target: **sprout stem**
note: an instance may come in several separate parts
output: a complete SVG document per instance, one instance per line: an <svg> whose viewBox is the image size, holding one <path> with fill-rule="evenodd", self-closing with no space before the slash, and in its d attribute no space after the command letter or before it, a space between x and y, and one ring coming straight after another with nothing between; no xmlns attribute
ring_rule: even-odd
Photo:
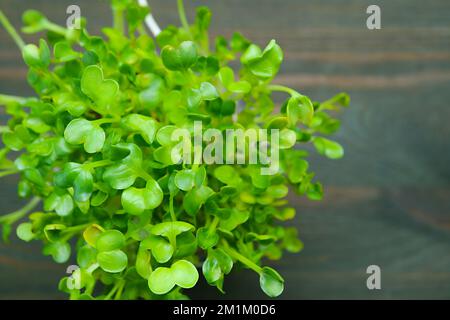
<svg viewBox="0 0 450 320"><path fill-rule="evenodd" d="M11 131L9 127L7 126L0 126L0 134L3 133L9 132Z"/></svg>
<svg viewBox="0 0 450 320"><path fill-rule="evenodd" d="M268 89L271 91L275 91L284 92L289 94L292 96L299 96L300 94L296 91L295 90L285 86L279 85L268 85L267 88Z"/></svg>
<svg viewBox="0 0 450 320"><path fill-rule="evenodd" d="M208 233L210 234L215 231L216 228L220 221L221 220L217 217L219 216L214 216L214 218L210 225L208 229Z"/></svg>
<svg viewBox="0 0 450 320"><path fill-rule="evenodd" d="M0 22L10 35L20 49L21 51L25 45L25 43L23 40L12 25L11 24L7 18L0 9Z"/></svg>
<svg viewBox="0 0 450 320"><path fill-rule="evenodd" d="M15 222L23 217L27 214L39 203L41 199L38 197L34 197L30 202L20 209L11 213L0 217L0 223L4 223L11 224Z"/></svg>
<svg viewBox="0 0 450 320"><path fill-rule="evenodd" d="M113 161L109 160L101 160L92 162L84 164L83 163L83 167L87 170L88 170L100 167L107 166L113 164Z"/></svg>
<svg viewBox="0 0 450 320"><path fill-rule="evenodd" d="M66 36L68 31L66 28L62 27L59 25L51 22L47 22L46 25L46 27L48 30L61 35L64 36Z"/></svg>
<svg viewBox="0 0 450 320"><path fill-rule="evenodd" d="M24 103L27 99L27 98L16 96L10 95L0 94L0 105L5 105L12 102L16 102L20 104Z"/></svg>
<svg viewBox="0 0 450 320"><path fill-rule="evenodd" d="M171 193L169 200L169 209L172 221L174 222L177 221L176 215L174 211L174 197Z"/></svg>
<svg viewBox="0 0 450 320"><path fill-rule="evenodd" d="M12 170L8 170L0 171L0 177L4 177L6 176L15 174L19 172L19 171L15 169L10 169Z"/></svg>
<svg viewBox="0 0 450 320"><path fill-rule="evenodd" d="M114 28L122 34L123 34L124 30L124 24L123 11L119 9L113 8L113 22Z"/></svg>
<svg viewBox="0 0 450 320"><path fill-rule="evenodd" d="M184 6L183 0L177 0L179 17L183 27L190 36L190 30L186 15L185 11Z"/></svg>
<svg viewBox="0 0 450 320"><path fill-rule="evenodd" d="M246 257L242 255L234 249L229 246L227 242L223 239L224 248L223 246L224 251L228 254L233 258L239 261L254 271L259 274L262 272L262 268Z"/></svg>

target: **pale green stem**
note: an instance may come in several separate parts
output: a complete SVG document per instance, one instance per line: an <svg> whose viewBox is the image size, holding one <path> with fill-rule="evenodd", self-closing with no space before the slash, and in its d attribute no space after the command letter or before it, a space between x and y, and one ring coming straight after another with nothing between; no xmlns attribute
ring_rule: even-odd
<svg viewBox="0 0 450 320"><path fill-rule="evenodd" d="M120 281L120 284L118 289L114 297L114 300L120 300L122 293L126 283L125 281Z"/></svg>
<svg viewBox="0 0 450 320"><path fill-rule="evenodd" d="M61 35L66 36L68 31L67 29L56 24L51 22L48 22L46 25L46 27L48 30Z"/></svg>
<svg viewBox="0 0 450 320"><path fill-rule="evenodd" d="M93 224L91 223L87 223L89 224L78 225L69 227L61 231L61 235L63 240L68 240L75 235L75 234L85 230L85 229L91 225Z"/></svg>
<svg viewBox="0 0 450 320"><path fill-rule="evenodd" d="M187 19L185 11L184 6L183 0L177 0L178 7L178 11L179 17L183 27L186 31L188 35L192 35L190 33L190 28Z"/></svg>
<svg viewBox="0 0 450 320"><path fill-rule="evenodd" d="M105 297L104 300L110 300L113 296L114 294L117 290L119 288L120 282L117 282L111 290Z"/></svg>
<svg viewBox="0 0 450 320"><path fill-rule="evenodd" d="M6 215L0 217L0 223L6 223L11 224L15 222L23 217L27 214L35 207L37 206L40 201L40 198L36 197L34 197L30 202L20 209L16 211Z"/></svg>
<svg viewBox="0 0 450 320"><path fill-rule="evenodd" d="M0 134L2 133L11 132L10 128L7 126L0 126Z"/></svg>
<svg viewBox="0 0 450 320"><path fill-rule="evenodd" d="M224 246L223 248L225 252L233 258L239 261L254 271L259 274L262 272L262 268L246 257L237 252L236 250L230 247L226 241L223 241Z"/></svg>
<svg viewBox="0 0 450 320"><path fill-rule="evenodd" d="M284 92L289 94L292 96L299 96L300 94L296 91L295 90L285 86L279 85L268 85L267 88L268 89L271 91L275 91Z"/></svg>
<svg viewBox="0 0 450 320"><path fill-rule="evenodd" d="M119 122L121 120L118 118L103 118L96 120L92 121L93 124L99 125L113 123Z"/></svg>
<svg viewBox="0 0 450 320"><path fill-rule="evenodd" d="M25 44L25 42L23 40L12 25L11 24L7 18L0 9L0 22L10 35L20 49L21 50L24 48Z"/></svg>
<svg viewBox="0 0 450 320"><path fill-rule="evenodd" d="M12 102L16 102L20 104L24 103L27 99L27 98L16 96L10 95L0 94L0 105L4 105Z"/></svg>
<svg viewBox="0 0 450 320"><path fill-rule="evenodd" d="M4 177L10 175L17 174L19 171L15 169L11 169L11 170L0 171L0 177Z"/></svg>
<svg viewBox="0 0 450 320"><path fill-rule="evenodd" d="M114 28L122 34L123 34L124 30L124 22L123 11L118 9L113 8L113 22Z"/></svg>
<svg viewBox="0 0 450 320"><path fill-rule="evenodd" d="M210 233L214 232L216 228L220 221L220 219L216 216L214 216L214 218L210 225L208 229L208 233Z"/></svg>
<svg viewBox="0 0 450 320"><path fill-rule="evenodd" d="M174 197L171 193L169 200L169 209L172 221L177 221L176 215L174 211Z"/></svg>
<svg viewBox="0 0 450 320"><path fill-rule="evenodd" d="M107 166L113 164L113 161L109 160L98 160L100 161L96 161L89 163L83 164L83 167L87 170L88 170L100 167Z"/></svg>

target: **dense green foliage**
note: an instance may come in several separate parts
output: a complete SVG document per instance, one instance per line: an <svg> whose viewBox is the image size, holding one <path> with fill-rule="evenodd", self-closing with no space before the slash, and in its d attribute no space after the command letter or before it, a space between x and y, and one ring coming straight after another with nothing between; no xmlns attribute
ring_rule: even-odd
<svg viewBox="0 0 450 320"><path fill-rule="evenodd" d="M0 152L0 176L19 173L18 195L23 198L33 197L27 206L11 214L0 217L5 240L18 220L27 217L17 228L17 236L25 241L40 240L44 243L43 252L59 263L67 263L72 256L80 268L74 274L81 279L81 288L70 286L72 279L64 278L59 287L74 299L93 299L94 292L102 292L96 299L161 299L185 298L181 290L195 287L201 271L208 283L223 291L225 275L240 267L250 268L259 275L261 288L270 297L280 296L284 287L284 279L273 268L260 266L265 259L276 260L281 258L283 250L298 252L303 246L297 236L297 230L278 223L295 218L295 209L288 206L286 198L289 188L314 200L321 200L323 186L315 181L306 158L308 153L299 146L310 144L321 154L333 159L343 157L342 147L324 136L334 133L341 124L329 114L348 104L349 98L344 93L322 103L316 102L290 88L271 84L283 60L282 48L273 40L263 49L236 33L229 39L218 37L210 45L208 35L211 13L206 7L197 8L195 23L187 25L182 2L178 3L183 27L168 26L155 40L144 30L143 19L149 11L132 0L113 0L114 28L103 28L106 39L89 34L84 19L80 30L69 30L54 24L37 11L26 11L23 17L25 33L47 32L46 40L41 39L38 46L31 44L25 45L1 13L0 19L21 48L24 60L29 68L27 80L39 97L28 98L0 95L0 101L11 119L0 130L4 147ZM187 165L172 163L170 156L174 143L169 138L175 128L192 128L193 121L202 121L203 129L256 128L281 129L280 170L273 176L260 175L260 165ZM278 109L271 98L274 90L289 94L286 102ZM42 211L32 211L42 199Z"/></svg>

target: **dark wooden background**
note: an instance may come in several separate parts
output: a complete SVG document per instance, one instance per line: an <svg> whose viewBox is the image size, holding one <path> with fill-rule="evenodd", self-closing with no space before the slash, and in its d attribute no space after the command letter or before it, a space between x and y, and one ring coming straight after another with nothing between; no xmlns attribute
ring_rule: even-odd
<svg viewBox="0 0 450 320"><path fill-rule="evenodd" d="M212 34L231 35L234 30L239 30L261 46L274 37L285 50L286 59L276 82L292 86L318 100L324 99L342 90L348 91L352 98L352 107L342 115L343 125L337 139L346 147L346 157L338 161L330 161L314 156L313 166L326 186L326 196L324 202L312 203L302 198L291 197L299 212L295 222L306 248L299 254L286 256L276 266L286 279L286 290L282 297L287 299L332 298L373 299L450 298L450 52L450 2L446 0L387 0L383 1L349 0L213 0L187 1L187 10L192 20L194 6L207 3L214 11ZM58 279L64 275L65 267L56 264L41 255L39 243L25 244L16 239L10 245L0 244L0 299L37 298L46 299L65 298L56 290ZM63 24L67 5L77 3L88 20L90 29L98 33L100 27L111 22L110 13L105 1L93 0L32 0L1 0L0 6L16 26L20 25L20 14L29 7L41 10L51 18ZM20 95L33 94L25 82L26 69L15 46L4 30L0 30L0 92ZM233 274L225 283L228 298L263 298L260 292L256 274L245 272ZM174 0L151 0L155 15L162 26L178 22ZM6 213L18 207L14 178L3 178L0 191L0 209ZM366 7L371 4L379 4L382 10L382 30L371 31L366 28ZM380 265L382 272L382 290L370 291L366 288L366 267L372 264ZM221 298L214 289L202 284L200 289L190 290L193 298Z"/></svg>

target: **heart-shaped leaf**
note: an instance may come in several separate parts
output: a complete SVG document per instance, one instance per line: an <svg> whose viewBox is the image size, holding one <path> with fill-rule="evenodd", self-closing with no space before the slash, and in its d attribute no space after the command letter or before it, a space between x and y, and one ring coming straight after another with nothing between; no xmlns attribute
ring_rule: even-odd
<svg viewBox="0 0 450 320"><path fill-rule="evenodd" d="M174 248L168 241L163 238L159 236L151 236L141 242L141 247L151 251L152 254L159 263L166 263L172 257L174 252Z"/></svg>
<svg viewBox="0 0 450 320"><path fill-rule="evenodd" d="M194 188L188 192L185 196L183 200L183 206L187 213L192 216L196 215L202 205L206 202L208 198L214 194L213 190L206 186L202 185Z"/></svg>
<svg viewBox="0 0 450 320"><path fill-rule="evenodd" d="M64 132L64 137L67 142L75 145L80 144L84 144L84 148L86 152L91 153L95 153L100 151L103 147L105 140L105 133L102 128L87 120L82 118L78 118L71 121L66 128Z"/></svg>
<svg viewBox="0 0 450 320"><path fill-rule="evenodd" d="M125 128L130 131L139 133L149 145L152 143L155 137L157 126L157 122L149 117L138 114L131 114L122 119L122 123Z"/></svg>
<svg viewBox="0 0 450 320"><path fill-rule="evenodd" d="M142 189L131 187L125 190L122 194L121 201L125 211L131 214L138 215L142 213L146 210L154 209L160 205L163 199L163 192L158 184L153 178L147 181L146 187Z"/></svg>
<svg viewBox="0 0 450 320"><path fill-rule="evenodd" d="M161 57L164 64L169 70L175 70L173 71L181 70L185 70L189 68L195 64L197 59L197 49L195 44L191 41L184 41L176 48L169 46L165 46L161 52Z"/></svg>
<svg viewBox="0 0 450 320"><path fill-rule="evenodd" d="M186 260L179 260L173 264L171 268L174 281L177 285L181 287L186 289L194 287L198 280L199 276L198 272L195 266L190 262Z"/></svg>
<svg viewBox="0 0 450 320"><path fill-rule="evenodd" d="M81 89L87 96L93 100L96 106L94 110L103 115L108 114L115 114L118 112L112 107L116 101L119 94L119 87L118 83L114 80L110 79L105 80L103 74L103 70L99 67L95 65L91 65L86 68L83 73L81 80Z"/></svg>
<svg viewBox="0 0 450 320"><path fill-rule="evenodd" d="M66 242L51 242L47 244L46 244L43 249L43 254L46 255L51 255L55 262L60 263L66 263L69 258L71 253L71 249L70 245Z"/></svg>
<svg viewBox="0 0 450 320"><path fill-rule="evenodd" d="M196 228L192 225L186 222L180 221L175 221L173 222L165 222L157 224L152 227L151 231L154 235L158 235L163 236L169 239L169 240L184 232L191 231L195 229Z"/></svg>
<svg viewBox="0 0 450 320"><path fill-rule="evenodd" d="M118 163L107 168L106 169L103 175L103 179L113 188L119 190L126 189L133 185L138 176L138 172L141 170L142 158L142 151L137 145L130 143L120 143L112 147L112 150L115 154L112 159L118 162Z"/></svg>
<svg viewBox="0 0 450 320"><path fill-rule="evenodd" d="M269 79L274 77L277 73L280 67L281 63L283 59L283 54L282 50L276 42L275 40L271 40L262 53L261 49L255 45L250 45L244 54L242 55L241 60L249 69L254 75L262 79Z"/></svg>

